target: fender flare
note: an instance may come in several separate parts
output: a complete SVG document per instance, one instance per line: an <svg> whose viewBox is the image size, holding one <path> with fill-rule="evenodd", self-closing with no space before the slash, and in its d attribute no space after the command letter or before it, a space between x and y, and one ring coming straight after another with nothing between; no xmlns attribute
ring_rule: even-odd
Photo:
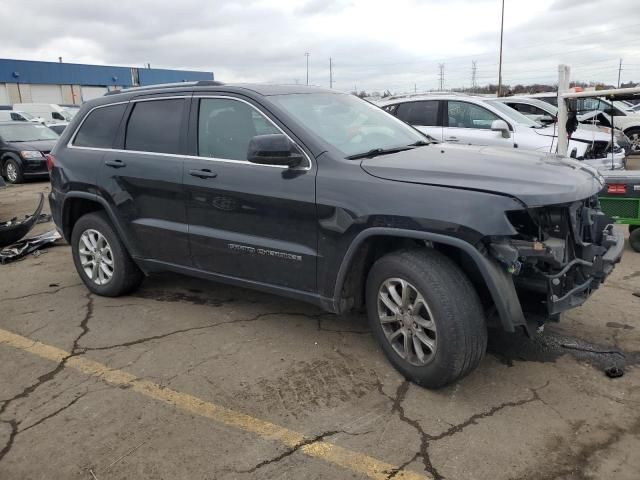
<svg viewBox="0 0 640 480"><path fill-rule="evenodd" d="M353 258L360 247L367 238L374 236L390 236L430 241L436 243L448 245L461 250L468 254L475 264L483 278L490 293L503 327L507 332L514 332L516 326L526 326L526 321L511 275L494 260L486 257L471 244L458 238L436 233L410 230L379 227L373 227L360 232L351 243L341 263L336 280L333 298L334 311L339 311L340 295Z"/></svg>
<svg viewBox="0 0 640 480"><path fill-rule="evenodd" d="M96 194L78 191L73 191L65 194L62 202L61 215L62 230L64 231L65 215L67 207L67 202L69 199L78 198L89 200L101 205L109 217L117 232L120 239L131 256L135 258L135 250L132 249L131 243L124 230L118 221L117 217L108 202L102 197ZM69 238L65 238L68 242L70 239L71 232L68 233Z"/></svg>

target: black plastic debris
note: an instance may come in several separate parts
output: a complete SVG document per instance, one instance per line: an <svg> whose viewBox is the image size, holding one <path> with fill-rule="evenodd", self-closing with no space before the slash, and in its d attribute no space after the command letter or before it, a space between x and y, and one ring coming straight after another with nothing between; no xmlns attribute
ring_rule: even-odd
<svg viewBox="0 0 640 480"><path fill-rule="evenodd" d="M615 366L611 366L605 369L605 374L610 378L618 378L623 376L624 375L624 371L621 367Z"/></svg>
<svg viewBox="0 0 640 480"><path fill-rule="evenodd" d="M41 218L41 211L43 207L44 200L44 196L41 192L38 206L33 214L26 216L22 219L14 218L8 221L0 223L0 248L13 244L25 236L33 227Z"/></svg>
<svg viewBox="0 0 640 480"><path fill-rule="evenodd" d="M39 235L24 239L0 250L0 264L4 265L5 264L16 260L34 252L40 253L39 250L44 247L52 245L62 237L56 230L52 230Z"/></svg>

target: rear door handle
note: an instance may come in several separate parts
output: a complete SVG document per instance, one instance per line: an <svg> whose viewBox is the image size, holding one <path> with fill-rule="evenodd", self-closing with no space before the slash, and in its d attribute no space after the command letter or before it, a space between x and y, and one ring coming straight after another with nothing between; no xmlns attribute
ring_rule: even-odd
<svg viewBox="0 0 640 480"><path fill-rule="evenodd" d="M204 179L212 178L216 178L217 177L217 173L210 171L212 170L206 169L202 169L198 170L190 170L189 173L192 176Z"/></svg>
<svg viewBox="0 0 640 480"><path fill-rule="evenodd" d="M126 164L124 161L117 159L115 160L109 160L105 161L105 165L106 165L113 168L121 168L126 166Z"/></svg>
<svg viewBox="0 0 640 480"><path fill-rule="evenodd" d="M456 137L446 137L445 140L447 142L457 142L458 140L458 138Z"/></svg>

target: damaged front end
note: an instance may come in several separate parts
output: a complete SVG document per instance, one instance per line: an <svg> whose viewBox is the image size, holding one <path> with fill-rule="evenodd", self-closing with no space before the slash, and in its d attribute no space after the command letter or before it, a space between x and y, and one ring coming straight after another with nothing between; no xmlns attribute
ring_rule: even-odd
<svg viewBox="0 0 640 480"><path fill-rule="evenodd" d="M613 220L600 210L597 195L584 200L565 204L540 207L508 212L507 217L518 233L512 237L490 238L489 251L511 273L523 311L546 319L556 319L560 313L582 304L605 279L622 256L624 238L621 232L613 228Z"/></svg>

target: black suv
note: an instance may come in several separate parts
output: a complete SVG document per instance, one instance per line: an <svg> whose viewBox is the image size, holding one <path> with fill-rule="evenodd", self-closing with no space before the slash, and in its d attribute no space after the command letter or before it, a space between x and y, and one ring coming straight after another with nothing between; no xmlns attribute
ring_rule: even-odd
<svg viewBox="0 0 640 480"><path fill-rule="evenodd" d="M58 134L46 126L22 121L0 122L0 171L9 183L20 183L27 178L47 178L49 174L46 163L46 156L52 149L58 139Z"/></svg>
<svg viewBox="0 0 640 480"><path fill-rule="evenodd" d="M582 303L597 288L621 257L624 239L599 208L596 195L604 183L597 171L562 157L509 150L438 144L386 112L354 96L316 88L291 86L223 85L211 81L133 89L87 102L65 131L50 156L52 190L49 201L56 225L71 245L76 269L91 292L115 297L136 289L146 273L173 271L305 300L336 314L366 306L371 327L391 363L409 379L433 389L458 379L478 365L487 345L487 326L494 322L508 332L527 327L527 318L557 319L560 313Z"/></svg>

